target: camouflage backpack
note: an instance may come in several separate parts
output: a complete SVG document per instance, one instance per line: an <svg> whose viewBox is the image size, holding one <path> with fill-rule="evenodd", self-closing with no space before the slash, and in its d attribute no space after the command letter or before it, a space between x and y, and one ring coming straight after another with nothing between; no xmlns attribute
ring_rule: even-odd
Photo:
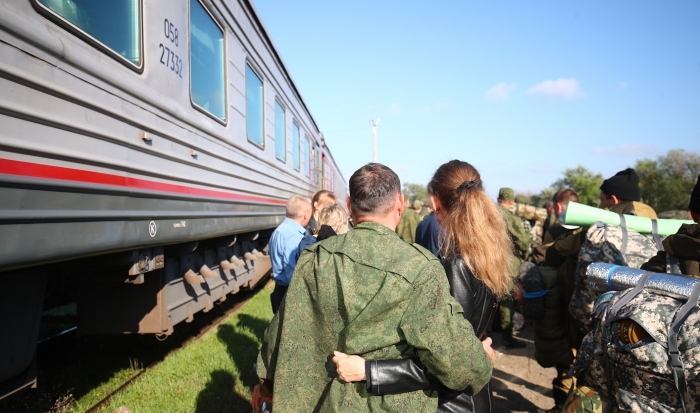
<svg viewBox="0 0 700 413"><path fill-rule="evenodd" d="M575 276L575 285L569 306L569 310L573 317L577 327L584 335L591 331L594 326L591 316L594 304L599 295L607 291L605 287L595 286L588 282L586 271L589 265L594 262L600 262L638 268L650 258L656 254L658 250L663 250L662 238L657 235L655 230L653 234L641 234L626 227L624 215L620 215L621 219L621 226L613 226L599 222L594 223L586 234L586 238L579 253ZM653 228L657 227L654 219Z"/></svg>
<svg viewBox="0 0 700 413"><path fill-rule="evenodd" d="M644 284L651 273L646 273L634 288L614 294L607 305L606 313L594 330L585 337L578 354L573 370L580 382L594 388L603 399L611 399L622 412L692 412L700 410L700 308L697 303L700 292L700 283L696 284L687 302L644 290Z"/></svg>

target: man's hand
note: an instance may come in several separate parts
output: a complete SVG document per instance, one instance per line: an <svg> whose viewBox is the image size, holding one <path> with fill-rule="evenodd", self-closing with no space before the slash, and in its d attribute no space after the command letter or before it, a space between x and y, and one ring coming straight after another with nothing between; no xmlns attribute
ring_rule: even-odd
<svg viewBox="0 0 700 413"><path fill-rule="evenodd" d="M354 355L349 355L336 351L335 350L332 360L337 366L336 370L340 379L346 382L357 382L366 380L365 367L365 361L362 357Z"/></svg>
<svg viewBox="0 0 700 413"><path fill-rule="evenodd" d="M495 353L493 349L492 348L492 338L488 337L482 341L482 344L485 351L492 361L493 363L495 360Z"/></svg>

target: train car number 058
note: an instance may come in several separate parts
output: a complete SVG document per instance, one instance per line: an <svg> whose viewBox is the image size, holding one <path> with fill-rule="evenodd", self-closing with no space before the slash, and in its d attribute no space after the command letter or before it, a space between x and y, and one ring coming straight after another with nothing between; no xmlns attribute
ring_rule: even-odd
<svg viewBox="0 0 700 413"><path fill-rule="evenodd" d="M172 50L167 46L160 42L159 47L161 51L160 63L170 68L170 70L182 78L182 59ZM170 41L171 45L179 46L179 30L166 18L164 21L164 32L166 39Z"/></svg>

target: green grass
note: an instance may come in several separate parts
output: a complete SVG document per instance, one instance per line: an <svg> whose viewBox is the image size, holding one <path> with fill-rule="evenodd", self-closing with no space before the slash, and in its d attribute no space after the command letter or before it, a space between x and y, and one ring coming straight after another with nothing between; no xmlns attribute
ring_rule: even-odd
<svg viewBox="0 0 700 413"><path fill-rule="evenodd" d="M192 412L201 413L251 411L252 386L258 381L253 368L261 343L262 336L272 316L269 296L273 286L271 282L238 311L198 340L172 355L153 369L144 373L127 390L112 397L109 405L104 407L100 412L110 412L121 406L126 406L134 413ZM82 399L76 401L73 412L85 411L93 401L83 403Z"/></svg>

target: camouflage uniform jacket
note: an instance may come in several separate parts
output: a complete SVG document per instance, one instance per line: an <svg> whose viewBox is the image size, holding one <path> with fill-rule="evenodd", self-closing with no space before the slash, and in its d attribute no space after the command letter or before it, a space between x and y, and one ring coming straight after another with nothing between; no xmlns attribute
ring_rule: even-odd
<svg viewBox="0 0 700 413"><path fill-rule="evenodd" d="M257 365L258 377L274 380L274 412L436 412L438 399L436 391L417 391L391 395L373 396L368 394L365 383L346 383L339 380L331 358L335 350L375 360L417 357L447 387L475 393L490 380L492 365L471 325L462 315L462 309L451 295L445 271L437 258L421 247L404 242L391 230L379 224L365 222L357 225L353 231L316 243L302 253L286 297L266 332Z"/></svg>
<svg viewBox="0 0 700 413"><path fill-rule="evenodd" d="M700 226L697 224L683 224L676 234L668 236L663 240L663 244L665 251L660 251L646 263L641 266L641 269L654 272L663 273L667 272L667 253L677 257L681 273L698 277L700 277Z"/></svg>
<svg viewBox="0 0 700 413"><path fill-rule="evenodd" d="M553 224L558 222L558 218L554 213L550 213L545 220L542 225L543 227L543 231L545 235L548 230ZM548 242L544 241L542 242L546 243Z"/></svg>
<svg viewBox="0 0 700 413"><path fill-rule="evenodd" d="M513 242L514 250L519 259L527 259L529 253L529 249L531 241L531 234L525 231L522 225L521 219L516 216L503 206L499 205L502 214L506 222L507 229Z"/></svg>
<svg viewBox="0 0 700 413"><path fill-rule="evenodd" d="M626 201L607 209L618 214L634 215L651 219L658 219L657 215L653 208L643 203L635 201Z"/></svg>
<svg viewBox="0 0 700 413"><path fill-rule="evenodd" d="M422 219L414 209L405 206L399 223L396 229L396 233L398 234L400 238L410 243L415 243L416 231L417 225Z"/></svg>

